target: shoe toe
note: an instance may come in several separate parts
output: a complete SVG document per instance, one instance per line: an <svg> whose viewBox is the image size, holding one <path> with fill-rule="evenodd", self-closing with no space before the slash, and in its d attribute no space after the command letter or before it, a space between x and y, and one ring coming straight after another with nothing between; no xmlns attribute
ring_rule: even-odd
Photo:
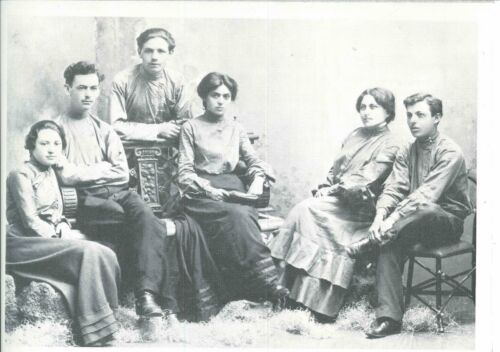
<svg viewBox="0 0 500 352"><path fill-rule="evenodd" d="M382 338L390 335L397 334L401 332L401 324L395 321L386 320L381 322L374 322L370 327L365 333L368 338Z"/></svg>

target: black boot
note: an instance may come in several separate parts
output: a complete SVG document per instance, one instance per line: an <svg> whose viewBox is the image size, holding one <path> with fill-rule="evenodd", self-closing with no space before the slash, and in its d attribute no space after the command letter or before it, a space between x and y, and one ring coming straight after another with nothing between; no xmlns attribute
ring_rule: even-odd
<svg viewBox="0 0 500 352"><path fill-rule="evenodd" d="M287 299L290 293L288 289L287 288L280 285L277 285L270 290L270 299L273 305L273 310L276 311L280 311L285 307Z"/></svg>
<svg viewBox="0 0 500 352"><path fill-rule="evenodd" d="M161 308L156 301L153 293L148 291L142 291L137 297L135 302L136 314L140 316L147 317L158 317L164 315Z"/></svg>
<svg viewBox="0 0 500 352"><path fill-rule="evenodd" d="M323 314L313 311L311 311L313 315L315 321L320 324L330 324L335 323L336 319L336 317L333 317Z"/></svg>

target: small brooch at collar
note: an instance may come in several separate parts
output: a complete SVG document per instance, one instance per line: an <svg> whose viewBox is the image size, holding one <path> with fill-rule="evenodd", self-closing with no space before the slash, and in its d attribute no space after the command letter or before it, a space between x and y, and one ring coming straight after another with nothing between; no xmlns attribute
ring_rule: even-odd
<svg viewBox="0 0 500 352"><path fill-rule="evenodd" d="M436 135L425 137L427 138L419 139L418 140L419 145L425 149L427 149L434 145L439 136L439 134L434 134Z"/></svg>
<svg viewBox="0 0 500 352"><path fill-rule="evenodd" d="M426 138L423 141L424 144L434 144L437 138L437 136L430 136Z"/></svg>

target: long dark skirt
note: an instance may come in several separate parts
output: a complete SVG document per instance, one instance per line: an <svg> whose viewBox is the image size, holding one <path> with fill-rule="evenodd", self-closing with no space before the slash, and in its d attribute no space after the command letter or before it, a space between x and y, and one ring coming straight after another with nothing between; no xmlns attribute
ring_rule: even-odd
<svg viewBox="0 0 500 352"><path fill-rule="evenodd" d="M270 293L277 285L277 272L271 257L270 251L267 246L263 243L258 222L258 214L255 208L238 204L206 199L183 199L184 211L195 219L203 230L210 251L222 275L227 291L229 299L248 299L255 300L268 298ZM233 190L245 191L243 184L236 175L203 176L212 182L210 183L215 187Z"/></svg>
<svg viewBox="0 0 500 352"><path fill-rule="evenodd" d="M116 256L112 250L95 242L83 240L70 240L36 237L23 237L20 228L14 225L9 225L8 230L6 253L6 271L21 278L45 282L53 286L64 296L73 319L76 324L77 340L86 345L118 331L118 326L112 310L118 308L117 286L120 279L120 271Z"/></svg>
<svg viewBox="0 0 500 352"><path fill-rule="evenodd" d="M178 301L180 310L179 317L192 321L206 321L218 313L227 301L227 291L225 287L220 273L214 260L211 255L202 230L196 221L187 215L180 215L175 218L176 231L177 253L179 272Z"/></svg>

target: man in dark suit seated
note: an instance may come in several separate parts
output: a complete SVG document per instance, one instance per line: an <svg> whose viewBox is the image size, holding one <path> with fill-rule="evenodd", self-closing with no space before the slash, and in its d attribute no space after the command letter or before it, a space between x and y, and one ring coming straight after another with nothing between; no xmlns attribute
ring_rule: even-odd
<svg viewBox="0 0 500 352"><path fill-rule="evenodd" d="M368 338L378 338L399 333L404 312L402 275L405 259L405 250L418 243L430 246L442 245L458 241L462 233L464 219L471 211L468 188L467 171L461 148L449 138L439 133L438 126L442 116L442 104L441 100L429 94L414 94L404 100L407 113L407 122L412 135L417 139L398 152L391 174L387 180L382 195L378 198L376 215L370 230L370 235L368 239L352 245L348 251L353 257L376 245L380 246L376 278L376 287L378 295L377 318L366 333Z"/></svg>

